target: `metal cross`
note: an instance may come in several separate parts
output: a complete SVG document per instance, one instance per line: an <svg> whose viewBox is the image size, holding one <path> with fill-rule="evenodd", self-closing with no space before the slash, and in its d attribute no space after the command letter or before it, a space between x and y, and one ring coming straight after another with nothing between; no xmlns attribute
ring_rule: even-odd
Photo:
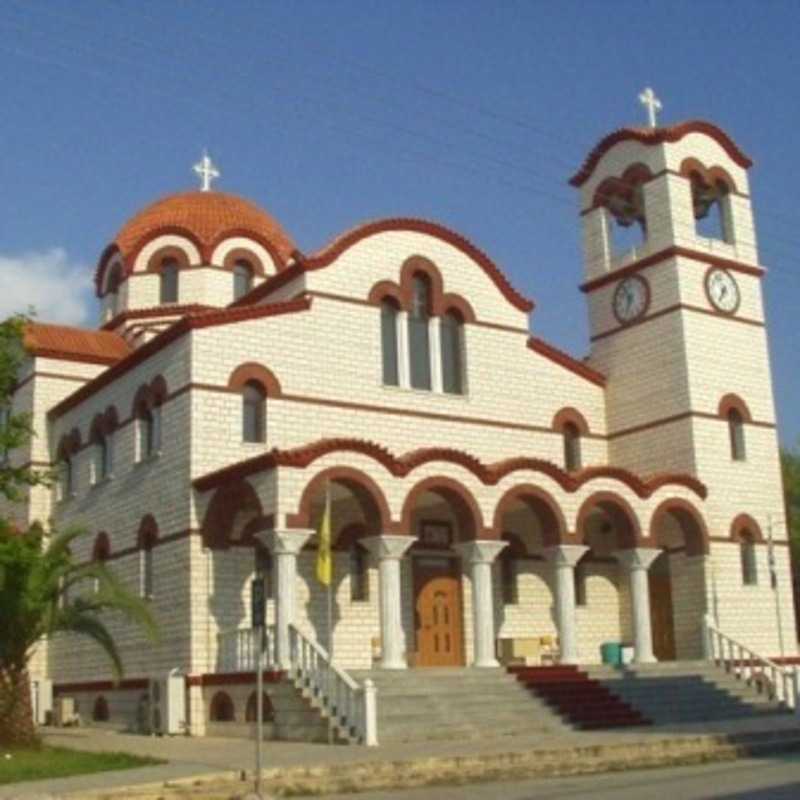
<svg viewBox="0 0 800 800"><path fill-rule="evenodd" d="M638 96L639 102L647 108L649 126L653 128L657 127L657 112L662 111L662 103L656 96L652 88L648 87Z"/></svg>
<svg viewBox="0 0 800 800"><path fill-rule="evenodd" d="M220 177L220 173L211 160L205 150L201 161L193 166L193 171L201 178L201 191L207 192L211 190L211 184L214 179Z"/></svg>

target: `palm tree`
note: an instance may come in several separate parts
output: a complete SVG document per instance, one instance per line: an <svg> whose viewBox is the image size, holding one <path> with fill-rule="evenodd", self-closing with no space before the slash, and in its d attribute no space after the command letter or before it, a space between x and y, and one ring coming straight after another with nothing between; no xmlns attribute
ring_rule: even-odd
<svg viewBox="0 0 800 800"><path fill-rule="evenodd" d="M100 561L79 565L71 555L71 545L84 532L78 528L48 537L39 525L22 533L0 518L0 745L29 746L38 743L33 720L27 666L39 641L57 634L78 634L89 638L99 645L108 657L116 680L123 675L123 665L117 646L103 619L108 612L119 614L128 621L140 625L150 640L157 639L156 625L147 603L125 588ZM90 585L94 591L85 591Z"/></svg>

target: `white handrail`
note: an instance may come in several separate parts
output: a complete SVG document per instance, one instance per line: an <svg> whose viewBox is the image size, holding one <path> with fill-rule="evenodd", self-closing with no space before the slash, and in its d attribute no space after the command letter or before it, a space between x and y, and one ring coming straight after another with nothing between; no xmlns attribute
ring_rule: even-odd
<svg viewBox="0 0 800 800"><path fill-rule="evenodd" d="M217 671L226 673L255 671L257 662L257 630L252 628L238 628L219 632L217 636ZM275 625L265 627L265 650L263 662L267 670L278 670L275 647Z"/></svg>
<svg viewBox="0 0 800 800"><path fill-rule="evenodd" d="M767 694L788 708L793 708L796 714L800 715L800 674L795 667L784 667L761 655L724 633L715 625L709 615L705 615L703 621L705 653L708 659L716 661L728 672L754 686L759 692Z"/></svg>
<svg viewBox="0 0 800 800"><path fill-rule="evenodd" d="M295 625L289 625L290 657L294 679L310 691L313 698L326 713L335 727L358 739L367 746L377 746L376 690L372 681L367 679L362 687L346 672L333 663L327 651L317 642L306 636Z"/></svg>

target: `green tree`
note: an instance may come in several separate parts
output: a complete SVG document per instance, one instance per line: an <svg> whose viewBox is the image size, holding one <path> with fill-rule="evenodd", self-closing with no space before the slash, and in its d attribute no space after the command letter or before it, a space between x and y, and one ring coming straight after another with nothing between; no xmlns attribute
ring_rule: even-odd
<svg viewBox="0 0 800 800"><path fill-rule="evenodd" d="M56 634L79 634L96 642L108 656L116 679L123 675L123 664L116 644L104 621L106 614L110 612L141 626L152 641L156 636L155 622L147 604L124 587L103 563L78 564L71 555L71 545L85 532L75 529L59 533L45 531L38 523L25 530L20 530L0 512L0 745L34 745L37 741L32 713L27 667L38 641ZM29 417L11 413L11 398L24 357L25 318L15 317L0 323L0 501L12 502L22 499L29 487L50 482L49 473L11 465L3 454L27 442L33 434Z"/></svg>
<svg viewBox="0 0 800 800"><path fill-rule="evenodd" d="M796 568L800 568L800 442L794 450L782 448L781 453L781 461L789 537Z"/></svg>

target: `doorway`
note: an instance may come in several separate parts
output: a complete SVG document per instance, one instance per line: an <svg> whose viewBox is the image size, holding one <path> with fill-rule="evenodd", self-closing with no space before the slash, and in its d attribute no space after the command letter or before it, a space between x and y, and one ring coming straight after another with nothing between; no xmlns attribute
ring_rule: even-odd
<svg viewBox="0 0 800 800"><path fill-rule="evenodd" d="M463 625L460 566L458 559L445 556L421 555L413 559L415 611L416 655L415 665L422 667L449 666L464 666Z"/></svg>
<svg viewBox="0 0 800 800"><path fill-rule="evenodd" d="M661 553L652 565L649 571L649 586L651 621L653 645L653 652L658 661L664 661L675 660L676 656L671 575L669 565L669 556L666 551Z"/></svg>

